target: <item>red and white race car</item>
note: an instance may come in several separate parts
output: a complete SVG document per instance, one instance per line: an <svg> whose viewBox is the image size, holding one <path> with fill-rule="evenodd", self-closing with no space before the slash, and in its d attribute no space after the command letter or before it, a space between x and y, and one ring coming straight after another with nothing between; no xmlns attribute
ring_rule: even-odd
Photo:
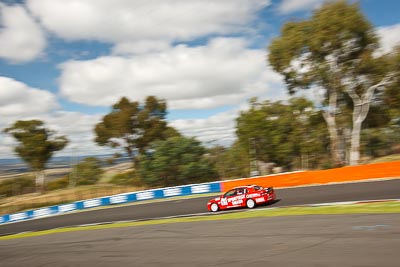
<svg viewBox="0 0 400 267"><path fill-rule="evenodd" d="M207 207L209 211L215 212L221 210L232 208L242 207L253 208L257 205L266 203L272 201L276 200L276 195L273 187L264 188L260 186L256 185L250 185L246 186L241 186L233 188L221 196L211 200L207 203Z"/></svg>

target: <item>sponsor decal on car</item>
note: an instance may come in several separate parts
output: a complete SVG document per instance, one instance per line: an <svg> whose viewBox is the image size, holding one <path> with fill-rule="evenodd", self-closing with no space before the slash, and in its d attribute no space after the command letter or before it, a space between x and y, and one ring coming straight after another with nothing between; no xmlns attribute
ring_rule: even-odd
<svg viewBox="0 0 400 267"><path fill-rule="evenodd" d="M258 193L251 193L253 194L249 194L248 193L247 198L255 198L260 197L260 194Z"/></svg>
<svg viewBox="0 0 400 267"><path fill-rule="evenodd" d="M243 203L243 200L241 199L237 200L232 201L232 205L239 205Z"/></svg>
<svg viewBox="0 0 400 267"><path fill-rule="evenodd" d="M263 202L265 202L265 201L264 197L259 197L261 198L257 198L254 200L258 203Z"/></svg>

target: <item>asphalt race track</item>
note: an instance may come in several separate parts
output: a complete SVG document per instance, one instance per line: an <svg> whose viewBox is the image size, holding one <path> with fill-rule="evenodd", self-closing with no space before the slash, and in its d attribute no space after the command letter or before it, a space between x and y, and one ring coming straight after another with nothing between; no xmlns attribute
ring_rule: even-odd
<svg viewBox="0 0 400 267"><path fill-rule="evenodd" d="M106 267L110 266L171 267L219 266L240 267L246 266L313 267L335 267L339 266L372 267L399 267L400 227L400 214L353 214L351 215L322 215L270 217L247 219L162 224L54 234L20 239L0 240L0 266L5 267L27 266L32 267L59 266Z"/></svg>
<svg viewBox="0 0 400 267"><path fill-rule="evenodd" d="M201 197L199 198L175 200L162 202L118 207L96 210L74 213L22 222L0 225L0 236L24 232L51 229L69 226L120 221L139 220L145 220L164 217L201 213L207 212L206 203L212 197ZM321 203L347 201L387 199L391 199L400 198L400 179L392 180L355 183L305 187L281 189L277 189L277 198L280 200L270 206L273 207Z"/></svg>

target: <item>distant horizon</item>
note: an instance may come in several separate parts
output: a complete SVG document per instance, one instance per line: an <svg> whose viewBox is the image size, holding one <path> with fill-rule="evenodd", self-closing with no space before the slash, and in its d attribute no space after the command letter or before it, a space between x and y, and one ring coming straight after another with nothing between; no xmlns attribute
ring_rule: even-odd
<svg viewBox="0 0 400 267"><path fill-rule="evenodd" d="M46 167L55 168L63 166L70 166L76 164L83 159L90 157L94 157L102 159L106 159L108 157L112 158L113 154L105 154L101 155L91 155L69 156L54 156L47 162ZM17 157L13 158L0 158L0 172L7 172L7 170L11 170L16 168L16 167L29 169L30 168L28 164L20 158ZM118 162L125 162L130 160L127 156L115 159Z"/></svg>

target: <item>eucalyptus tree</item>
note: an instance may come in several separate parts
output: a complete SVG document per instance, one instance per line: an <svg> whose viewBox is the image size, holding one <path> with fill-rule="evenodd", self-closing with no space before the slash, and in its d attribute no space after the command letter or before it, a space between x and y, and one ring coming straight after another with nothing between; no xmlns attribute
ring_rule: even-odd
<svg viewBox="0 0 400 267"><path fill-rule="evenodd" d="M359 162L360 154L360 136L361 126L367 115L376 90L384 88L390 84L396 75L389 67L386 56L377 54L379 42L372 26L362 14L357 4L349 4L345 1L326 2L321 8L314 12L311 18L307 20L287 22L282 28L280 36L275 38L269 46L269 52L268 59L274 70L283 75L290 94L302 89L317 88L320 93L320 101L323 106L321 110L329 131L332 159L336 165L343 165L343 158L339 146L339 140L338 127L336 118L341 109L339 100L344 98L343 93L352 99L352 118L350 164L354 165Z"/></svg>
<svg viewBox="0 0 400 267"><path fill-rule="evenodd" d="M180 134L174 129L167 126L166 118L167 110L167 106L166 101L160 100L153 96L148 96L143 105L136 101L131 102L126 97L122 97L119 102L113 105L111 112L103 117L101 122L96 125L94 130L96 135L95 142L101 146L109 146L114 148L118 147L123 149L133 161L138 154L142 154L152 141L165 139L170 136Z"/></svg>
<svg viewBox="0 0 400 267"><path fill-rule="evenodd" d="M381 95L383 99L383 101L386 106L390 111L389 112L390 117L394 120L399 120L400 116L400 79L395 79L395 82L391 84L386 89ZM394 51L386 56L387 56L389 63L390 69L394 71L395 74L400 75L400 45L395 47Z"/></svg>
<svg viewBox="0 0 400 267"><path fill-rule="evenodd" d="M206 150L201 143L193 138L189 138L181 136L175 136L164 140L160 140L153 142L150 150L140 156L139 174L143 182L151 186L169 186L186 184L204 182L215 180L218 178L218 174L213 163L207 156Z"/></svg>
<svg viewBox="0 0 400 267"><path fill-rule="evenodd" d="M45 175L44 171L47 163L51 158L55 152L63 149L68 143L66 136L57 136L55 132L44 127L44 123L39 120L28 120L26 121L20 120L15 122L12 126L3 130L3 132L11 135L16 139L19 144L14 149L15 153L24 161L29 165L31 169L35 172L37 189L41 192L43 192L45 188Z"/></svg>
<svg viewBox="0 0 400 267"><path fill-rule="evenodd" d="M237 140L219 156L219 160L223 165L223 173L220 173L222 178L227 178L232 179L239 178L248 177L250 170L250 158L249 151L247 146L243 145Z"/></svg>
<svg viewBox="0 0 400 267"><path fill-rule="evenodd" d="M249 154L253 149L253 155L248 155L251 157L256 157L256 160L265 162L274 163L289 169L294 169L302 157L308 158L311 155L319 155L312 157L317 160L319 156L324 152L324 137L326 133L325 129L321 129L318 117L322 116L315 109L312 102L304 98L291 98L286 103L279 101L274 102L268 101L259 102L256 98L250 101L250 110L242 111L237 120L237 128L236 132L239 142L245 147ZM314 161L313 165L319 164Z"/></svg>

